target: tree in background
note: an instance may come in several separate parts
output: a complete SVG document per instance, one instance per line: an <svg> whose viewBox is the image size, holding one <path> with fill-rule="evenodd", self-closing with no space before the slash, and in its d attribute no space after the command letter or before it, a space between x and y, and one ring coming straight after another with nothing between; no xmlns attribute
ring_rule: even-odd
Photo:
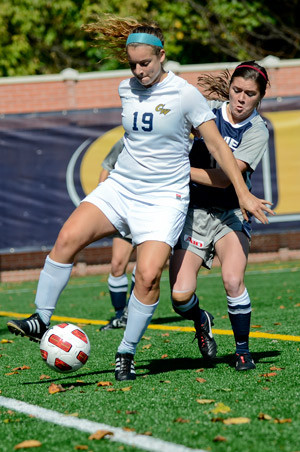
<svg viewBox="0 0 300 452"><path fill-rule="evenodd" d="M282 1L276 0L124 0L61 0L1 0L0 17L0 76L12 76L57 73L66 68L71 67L82 72L123 68L118 62L107 58L103 49L94 46L94 42L79 28L84 23L95 21L96 16L104 12L125 16L132 16L141 20L157 20L164 31L167 43L166 50L170 59L185 64L193 64L251 59L261 59L268 55L274 55L281 58L300 58L300 33L297 21L300 16L300 2L296 0L286 0L282 11Z"/></svg>

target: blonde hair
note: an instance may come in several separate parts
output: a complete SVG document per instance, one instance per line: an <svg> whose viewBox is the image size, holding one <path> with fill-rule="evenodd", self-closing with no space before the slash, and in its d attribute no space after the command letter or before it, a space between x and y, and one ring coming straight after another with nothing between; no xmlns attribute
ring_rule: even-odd
<svg viewBox="0 0 300 452"><path fill-rule="evenodd" d="M137 32L140 33L145 33L152 34L160 39L163 44L164 40L162 32L160 28L156 22L140 22L133 18L122 18L108 14L103 14L103 16L99 16L97 22L84 25L80 28L92 35L93 39L98 42L97 46L108 52L110 57L114 57L123 63L127 62L126 43L129 34ZM154 47L156 52L161 50L155 46L151 46ZM133 43L135 44L129 44L135 46L140 44Z"/></svg>
<svg viewBox="0 0 300 452"><path fill-rule="evenodd" d="M228 70L224 70L219 76L213 76L209 74L204 74L198 77L198 85L204 89L204 93L205 97L209 100L229 100L229 89L231 76Z"/></svg>

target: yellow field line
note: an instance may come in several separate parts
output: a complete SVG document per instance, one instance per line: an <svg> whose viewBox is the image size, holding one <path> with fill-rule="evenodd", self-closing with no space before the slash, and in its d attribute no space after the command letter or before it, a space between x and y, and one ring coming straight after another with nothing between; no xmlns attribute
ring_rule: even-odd
<svg viewBox="0 0 300 452"><path fill-rule="evenodd" d="M51 320L57 321L73 323L77 324L81 324L104 325L109 322L102 320L96 320L80 318L53 315ZM300 342L300 336L267 333L263 332L256 332L250 332L250 337L258 338L273 339L288 341ZM191 332L195 332L194 327L178 326L159 325L153 324L148 325L148 329L167 331ZM4 311L0 311L0 316L5 317L22 318L26 318L31 314L24 314ZM212 329L212 333L219 335L233 335L233 332L230 330Z"/></svg>

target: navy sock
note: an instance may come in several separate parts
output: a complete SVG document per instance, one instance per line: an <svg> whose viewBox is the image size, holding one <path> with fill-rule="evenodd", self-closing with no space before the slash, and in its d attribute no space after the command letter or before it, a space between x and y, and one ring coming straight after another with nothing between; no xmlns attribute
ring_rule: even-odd
<svg viewBox="0 0 300 452"><path fill-rule="evenodd" d="M115 277L110 274L108 279L108 283L112 304L115 310L116 317L120 318L126 305L127 294L128 286L128 282L126 274L124 274L119 277Z"/></svg>
<svg viewBox="0 0 300 452"><path fill-rule="evenodd" d="M198 321L200 317L200 319L201 323L205 321L206 317L203 313L203 310L200 309L199 302L197 295L194 293L190 300L185 304L180 304L176 305L173 300L172 302L174 311L184 318L189 320Z"/></svg>
<svg viewBox="0 0 300 452"><path fill-rule="evenodd" d="M250 323L251 313L243 314L229 314L229 315L236 344L236 353L249 353L249 339Z"/></svg>

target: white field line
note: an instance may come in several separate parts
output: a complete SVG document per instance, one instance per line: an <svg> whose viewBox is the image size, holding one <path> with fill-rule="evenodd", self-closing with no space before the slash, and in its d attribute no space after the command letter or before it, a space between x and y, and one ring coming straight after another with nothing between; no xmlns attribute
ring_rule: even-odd
<svg viewBox="0 0 300 452"><path fill-rule="evenodd" d="M105 438L109 440L125 444L142 449L147 451L154 452L207 452L201 449L193 449L177 444L168 442L148 436L125 431L123 429L96 422L64 415L58 412L47 409L10 398L6 398L0 395L0 405L9 409L29 415L47 422L89 433L94 433L99 430L105 430L110 432L114 435L107 435Z"/></svg>

